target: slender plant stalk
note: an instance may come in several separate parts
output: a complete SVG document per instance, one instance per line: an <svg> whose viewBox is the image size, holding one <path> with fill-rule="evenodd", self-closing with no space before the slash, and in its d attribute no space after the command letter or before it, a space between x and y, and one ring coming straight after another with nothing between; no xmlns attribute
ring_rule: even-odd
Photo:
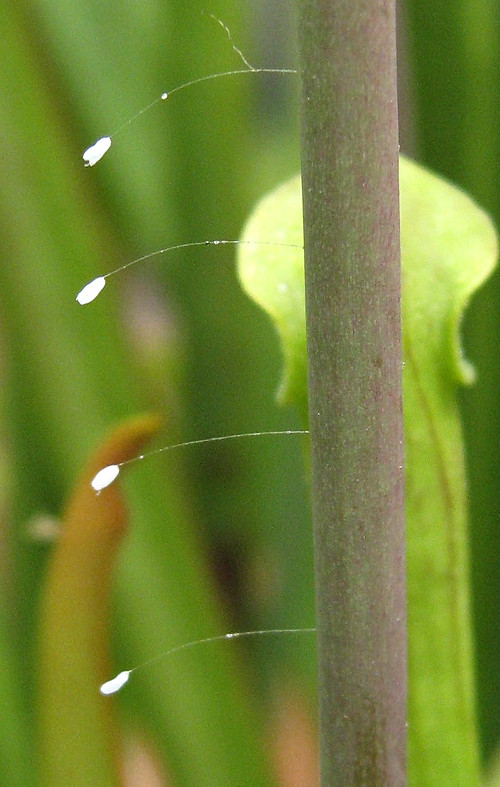
<svg viewBox="0 0 500 787"><path fill-rule="evenodd" d="M405 784L406 657L404 543L403 442L401 395L400 269L398 179L398 145L394 0L302 0L299 27L302 75L303 179L310 426L312 449L312 484L317 596L321 766L323 787L381 785L388 787Z"/></svg>

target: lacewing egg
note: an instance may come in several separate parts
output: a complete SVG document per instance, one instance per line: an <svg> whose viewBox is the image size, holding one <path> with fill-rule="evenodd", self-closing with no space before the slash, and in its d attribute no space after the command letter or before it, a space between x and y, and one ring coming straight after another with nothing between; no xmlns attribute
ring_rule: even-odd
<svg viewBox="0 0 500 787"><path fill-rule="evenodd" d="M131 671L122 671L112 679L106 682L101 685L99 690L102 695L110 695L118 691L128 682Z"/></svg>
<svg viewBox="0 0 500 787"><path fill-rule="evenodd" d="M101 276L96 278L83 287L77 295L75 300L81 305L85 305L93 301L97 297L104 287L106 283L105 277Z"/></svg>
<svg viewBox="0 0 500 787"><path fill-rule="evenodd" d="M110 485L117 477L120 471L119 465L114 464L102 468L94 477L91 482L92 488L97 492L98 492Z"/></svg>
<svg viewBox="0 0 500 787"><path fill-rule="evenodd" d="M94 166L105 154L109 149L111 145L111 138L106 136L99 139L94 144L84 151L82 157L85 163L85 166Z"/></svg>

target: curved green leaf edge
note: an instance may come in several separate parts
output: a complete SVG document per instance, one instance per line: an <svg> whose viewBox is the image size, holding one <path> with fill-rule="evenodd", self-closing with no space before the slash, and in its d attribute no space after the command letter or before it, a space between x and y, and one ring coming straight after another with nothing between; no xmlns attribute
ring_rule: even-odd
<svg viewBox="0 0 500 787"><path fill-rule="evenodd" d="M400 163L403 300L403 332L424 338L430 355L458 381L468 385L475 380L474 369L464 356L459 339L460 320L471 296L493 270L497 254L497 238L491 221L465 193L402 156ZM283 376L278 393L279 402L301 405L306 401L305 322L303 255L301 249L288 248L289 244L303 246L301 178L297 175L264 196L258 203L244 227L241 240L287 244L283 246L241 245L238 252L238 273L243 288L271 317L280 336L284 358ZM407 263L415 257L419 261L414 265ZM408 292L410 300L406 308L405 300ZM433 295L430 307L429 292Z"/></svg>
<svg viewBox="0 0 500 787"><path fill-rule="evenodd" d="M409 654L409 754L408 783L417 787L446 784L473 785L480 783L470 613L466 519L466 491L462 434L456 395L457 383L471 384L475 370L465 358L460 341L460 321L471 296L493 270L497 255L497 239L491 220L468 196L447 182L401 156L400 167L402 272L403 388L406 468L406 493ZM241 245L238 254L238 273L244 289L271 316L281 340L285 367L278 395L281 402L293 403L307 423L306 353L303 252L283 246ZM261 199L244 228L242 240L302 244L302 202L300 177L296 176Z"/></svg>
<svg viewBox="0 0 500 787"><path fill-rule="evenodd" d="M244 289L271 317L280 337L284 360L283 376L278 393L278 400L283 404L293 404L298 407L301 416L306 417L307 401L306 382L306 350L302 210L300 176L296 176L262 198L257 205L246 225L241 239L249 243L238 246L239 276ZM267 245L268 241L287 246ZM253 240L266 245L252 244ZM290 248L291 243L299 248Z"/></svg>

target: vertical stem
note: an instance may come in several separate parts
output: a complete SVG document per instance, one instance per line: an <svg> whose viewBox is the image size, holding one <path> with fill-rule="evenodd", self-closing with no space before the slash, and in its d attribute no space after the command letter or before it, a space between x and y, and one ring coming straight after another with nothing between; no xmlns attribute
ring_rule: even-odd
<svg viewBox="0 0 500 787"><path fill-rule="evenodd" d="M405 616L403 458L402 441L398 147L394 0L301 0L300 43L303 78L303 185L312 478L317 598L322 784L326 786L403 785L405 781L406 653Z"/></svg>

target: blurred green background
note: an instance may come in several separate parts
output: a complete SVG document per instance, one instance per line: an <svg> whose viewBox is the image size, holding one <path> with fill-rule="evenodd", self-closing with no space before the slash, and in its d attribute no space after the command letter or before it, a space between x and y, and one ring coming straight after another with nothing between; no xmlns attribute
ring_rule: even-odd
<svg viewBox="0 0 500 787"><path fill-rule="evenodd" d="M108 155L94 168L84 170L80 153L98 138L111 132L164 91L196 77L241 66L224 33L206 12L222 18L251 62L257 66L297 66L294 6L281 0L191 2L90 0L5 0L0 9L2 167L0 171L0 299L2 595L0 694L9 723L3 734L0 776L3 785L34 783L33 702L36 667L33 646L40 583L52 543L34 535L42 517L57 517L82 463L110 426L123 417L147 409L159 410L166 424L157 445L227 433L299 426L295 412L278 409L273 396L280 377L280 351L270 323L241 292L234 273L234 247L193 249L157 258L114 277L96 302L84 308L75 305L74 295L88 280L142 255L171 244L214 238L236 238L256 198L299 168L298 80L293 76L237 76L192 87L151 109L116 135ZM117 569L114 644L117 669L136 664L182 642L231 630L313 625L312 551L307 491L300 438L267 438L191 449L159 457L129 469L125 482L133 523ZM198 649L140 671L120 698L124 727L148 741L179 785L272 784L266 759L279 761L278 730L299 730L301 713L314 717L314 649L312 639L284 637ZM401 149L467 189L497 221L500 217L500 11L494 2L410 1L400 4ZM477 296L466 320L464 344L478 371L478 385L462 394L470 477L471 526L481 737L485 760L500 738L499 567L497 556L499 513L499 372L497 358L500 287L498 275ZM304 762L309 754L306 736L302 733Z"/></svg>

